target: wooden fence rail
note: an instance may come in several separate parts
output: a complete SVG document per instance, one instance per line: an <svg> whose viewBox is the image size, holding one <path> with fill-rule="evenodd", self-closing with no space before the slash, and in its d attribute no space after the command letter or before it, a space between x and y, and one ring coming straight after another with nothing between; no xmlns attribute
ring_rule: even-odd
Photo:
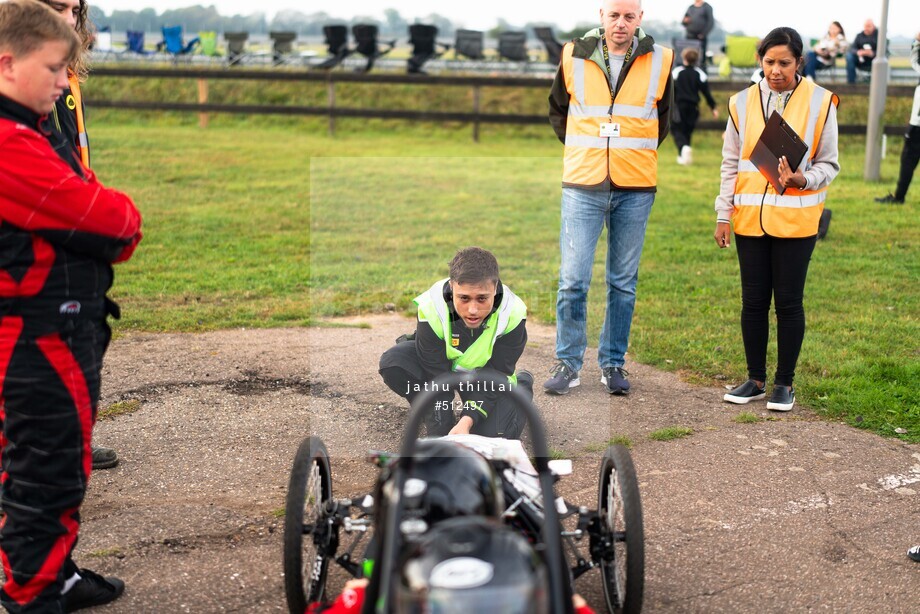
<svg viewBox="0 0 920 614"><path fill-rule="evenodd" d="M498 76L444 76L326 72L281 70L105 67L93 69L93 75L121 78L196 79L198 84L198 101L186 103L151 101L124 101L88 99L87 105L94 108L105 108L199 113L200 126L207 127L209 113L229 113L261 115L314 116L328 117L330 135L335 133L336 118L365 118L440 122L446 121L472 124L474 140L479 141L480 124L531 125L548 125L546 114L534 115L506 113L482 113L480 106L482 88L538 88L548 92L553 81L548 78ZM472 109L468 112L430 111L340 107L336 105L336 87L339 83L432 85L437 86L463 86L472 88ZM208 101L208 82L213 80L237 80L322 82L327 84L327 106L214 104ZM833 84L832 88L837 94L868 95L868 85ZM711 89L718 91L740 91L748 83L710 80ZM913 96L914 86L890 85L887 94L893 97ZM858 124L839 125L840 134L865 134L867 126ZM725 121L702 121L697 124L700 130L723 130ZM899 135L905 130L903 125L884 126L884 134Z"/></svg>

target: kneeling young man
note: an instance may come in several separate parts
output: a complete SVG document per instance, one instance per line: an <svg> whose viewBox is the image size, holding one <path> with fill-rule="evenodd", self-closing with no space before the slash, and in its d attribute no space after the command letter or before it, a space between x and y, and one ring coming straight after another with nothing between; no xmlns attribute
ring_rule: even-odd
<svg viewBox="0 0 920 614"><path fill-rule="evenodd" d="M525 419L505 390L518 385L525 394L532 399L533 376L525 370L515 374L516 364L526 345L526 307L522 300L500 282L498 262L491 253L476 246L459 250L449 265L449 278L441 280L415 299L418 310L417 332L384 353L380 361L380 372L388 387L411 403L420 394L431 389L431 380L444 372L492 370L508 377L508 385L466 384L438 392L426 422L429 437L470 433L492 437L519 438L525 424ZM461 419L455 424L452 410L455 392L459 392L462 403Z"/></svg>

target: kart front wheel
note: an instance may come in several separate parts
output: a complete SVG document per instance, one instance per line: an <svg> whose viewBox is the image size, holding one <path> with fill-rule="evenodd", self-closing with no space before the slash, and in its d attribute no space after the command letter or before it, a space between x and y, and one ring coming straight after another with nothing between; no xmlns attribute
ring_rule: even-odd
<svg viewBox="0 0 920 614"><path fill-rule="evenodd" d="M285 592L289 610L293 614L303 614L310 603L321 601L324 593L330 555L329 549L334 537L328 511L332 498L331 470L328 455L322 440L316 437L309 437L302 442L296 453L290 477L285 510L285 522L283 544L283 556Z"/></svg>
<svg viewBox="0 0 920 614"><path fill-rule="evenodd" d="M601 461L598 492L598 509L601 541L603 545L601 558L599 562L608 613L638 614L642 607L644 584L644 532L640 497L635 469L629 451L623 445L613 445L608 448Z"/></svg>

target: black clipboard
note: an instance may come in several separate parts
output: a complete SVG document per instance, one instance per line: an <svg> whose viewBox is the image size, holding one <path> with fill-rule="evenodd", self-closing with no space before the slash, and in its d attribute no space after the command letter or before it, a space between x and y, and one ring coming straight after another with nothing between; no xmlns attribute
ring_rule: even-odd
<svg viewBox="0 0 920 614"><path fill-rule="evenodd" d="M778 167L780 158L784 155L793 171L798 168L808 150L807 146L795 131L782 118L778 112L773 112L751 154L751 161L771 184L777 193L781 195L785 192L786 187L780 184Z"/></svg>

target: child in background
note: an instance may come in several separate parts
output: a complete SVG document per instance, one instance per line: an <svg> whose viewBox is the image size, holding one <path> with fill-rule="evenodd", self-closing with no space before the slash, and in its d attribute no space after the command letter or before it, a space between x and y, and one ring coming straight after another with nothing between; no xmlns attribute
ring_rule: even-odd
<svg viewBox="0 0 920 614"><path fill-rule="evenodd" d="M679 153L677 161L681 165L688 165L692 163L691 137L699 117L700 94L702 93L711 109L713 118L718 119L718 112L715 101L711 94L706 73L696 65L699 58L699 51L693 48L687 48L682 51L681 56L683 64L675 68L672 73L674 83L675 101L673 109L671 130Z"/></svg>

